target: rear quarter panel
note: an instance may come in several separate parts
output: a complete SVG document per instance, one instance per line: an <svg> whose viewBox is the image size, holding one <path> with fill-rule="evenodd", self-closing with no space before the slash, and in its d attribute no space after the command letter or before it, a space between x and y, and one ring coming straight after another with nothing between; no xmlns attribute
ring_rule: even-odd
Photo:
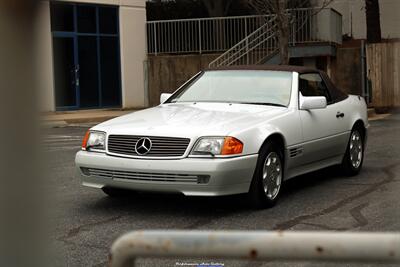
<svg viewBox="0 0 400 267"><path fill-rule="evenodd" d="M347 109L345 113L347 115L348 113L348 121L347 119L348 126L348 130L351 130L356 122L360 120L364 123L364 127L367 129L369 126L368 117L367 106L365 101L363 97L355 95L349 95L349 97L343 101L345 101L345 108Z"/></svg>

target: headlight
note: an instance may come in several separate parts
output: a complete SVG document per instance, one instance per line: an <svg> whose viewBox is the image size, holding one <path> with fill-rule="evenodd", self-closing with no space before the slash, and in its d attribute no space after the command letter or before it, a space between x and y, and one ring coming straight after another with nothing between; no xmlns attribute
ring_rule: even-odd
<svg viewBox="0 0 400 267"><path fill-rule="evenodd" d="M106 134L104 132L92 131L87 131L82 143L82 150L86 150L89 151L91 150L95 151L100 150L105 150L105 138Z"/></svg>
<svg viewBox="0 0 400 267"><path fill-rule="evenodd" d="M231 155L238 154L242 153L243 149L243 143L239 140L233 137L204 137L199 139L192 150L191 155L206 155L208 154L213 156L218 155Z"/></svg>

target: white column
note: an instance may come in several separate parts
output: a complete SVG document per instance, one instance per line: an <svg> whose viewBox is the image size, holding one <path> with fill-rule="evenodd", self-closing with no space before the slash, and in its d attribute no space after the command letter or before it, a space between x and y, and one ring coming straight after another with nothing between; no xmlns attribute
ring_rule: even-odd
<svg viewBox="0 0 400 267"><path fill-rule="evenodd" d="M147 57L146 44L146 18L145 1L133 1L126 0L121 2L121 5L119 10L120 22L120 40L121 62L122 94L122 102L123 108L134 108L145 107L147 102L147 97L144 86L145 82L144 63Z"/></svg>
<svg viewBox="0 0 400 267"><path fill-rule="evenodd" d="M53 61L52 56L53 56L51 28L50 21L50 12L49 1L40 1L38 7L37 18L35 26L35 34L34 47L36 56L35 60L37 65L35 74L38 82L39 96L40 107L42 111L54 111L55 109L54 75L53 74Z"/></svg>

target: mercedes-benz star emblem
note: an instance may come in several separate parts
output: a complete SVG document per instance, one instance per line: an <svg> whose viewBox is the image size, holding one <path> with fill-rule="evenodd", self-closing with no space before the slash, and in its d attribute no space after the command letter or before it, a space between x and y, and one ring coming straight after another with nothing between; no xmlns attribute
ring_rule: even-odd
<svg viewBox="0 0 400 267"><path fill-rule="evenodd" d="M135 148L135 150L137 154L143 156L141 155L146 155L151 150L152 144L151 140L149 138L145 137L144 138L140 138L136 143Z"/></svg>

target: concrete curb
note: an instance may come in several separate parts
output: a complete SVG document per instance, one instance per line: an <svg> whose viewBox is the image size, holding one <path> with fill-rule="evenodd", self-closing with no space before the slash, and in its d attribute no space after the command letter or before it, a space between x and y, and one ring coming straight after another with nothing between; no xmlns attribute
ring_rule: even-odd
<svg viewBox="0 0 400 267"><path fill-rule="evenodd" d="M110 112L104 111L94 112L84 113L86 112L78 113L64 113L53 115L47 117L45 116L42 122L44 127L65 127L74 124L95 124L99 123L121 116L128 114L137 110L129 110L117 112L110 109Z"/></svg>
<svg viewBox="0 0 400 267"><path fill-rule="evenodd" d="M41 124L42 124L41 126L45 128L51 128L64 127L68 126L68 123L62 120L58 120L60 121L42 121Z"/></svg>
<svg viewBox="0 0 400 267"><path fill-rule="evenodd" d="M103 117L99 117L89 118L91 117L86 118L82 118L68 119L64 120L67 124L80 123L100 123L120 116L101 116Z"/></svg>
<svg viewBox="0 0 400 267"><path fill-rule="evenodd" d="M367 112L368 110L368 118L372 117L376 115L376 112L374 108L368 108Z"/></svg>
<svg viewBox="0 0 400 267"><path fill-rule="evenodd" d="M44 127L56 128L57 127L64 127L69 126L73 124L82 124L89 123L95 124L100 123L117 117L119 116L103 116L105 117L85 118L68 119L62 120L52 120L44 121L43 124Z"/></svg>

